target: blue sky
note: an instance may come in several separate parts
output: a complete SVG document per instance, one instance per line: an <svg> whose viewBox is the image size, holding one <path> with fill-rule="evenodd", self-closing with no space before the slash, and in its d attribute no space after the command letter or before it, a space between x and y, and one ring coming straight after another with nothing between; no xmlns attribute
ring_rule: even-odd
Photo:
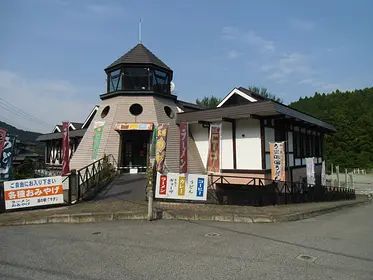
<svg viewBox="0 0 373 280"><path fill-rule="evenodd" d="M373 20L371 16L373 1L366 0L352 1L319 0L311 1L270 0L256 1L144 1L33 0L2 0L0 4L0 97L50 125L32 122L12 113L2 110L0 120L7 120L21 128L27 127L38 131L47 132L63 120L83 121L94 105L100 103L99 96L106 88L104 68L138 43L138 21L142 18L142 42L174 70L174 80L179 99L193 102L199 97L214 95L224 97L233 87L253 85L266 87L269 91L278 95L287 103L298 100L300 96L311 96L315 91L328 93L336 89L345 90L372 86L373 68Z"/></svg>

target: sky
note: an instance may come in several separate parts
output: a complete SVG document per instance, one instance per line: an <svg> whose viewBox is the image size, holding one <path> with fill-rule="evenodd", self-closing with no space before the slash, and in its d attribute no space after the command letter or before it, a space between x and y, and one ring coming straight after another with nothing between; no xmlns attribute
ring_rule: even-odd
<svg viewBox="0 0 373 280"><path fill-rule="evenodd" d="M224 98L234 87L254 85L264 87L281 98L286 104L317 92L329 93L335 90L352 90L373 86L373 66L373 0L346 1L326 0L302 1L296 0L224 1L191 0L187 1L157 0L118 1L112 0L0 0L0 119L19 128L46 133L52 131L54 126L65 120L83 122L95 105L100 103L99 95L106 92L106 77L104 69L138 43L138 22L142 20L142 43L174 71L175 92L181 100L195 102L196 98L213 95Z"/></svg>

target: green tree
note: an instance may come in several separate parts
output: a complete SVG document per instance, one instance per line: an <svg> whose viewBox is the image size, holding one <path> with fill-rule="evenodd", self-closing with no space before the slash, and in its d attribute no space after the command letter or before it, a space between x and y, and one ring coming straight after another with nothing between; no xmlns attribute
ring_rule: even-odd
<svg viewBox="0 0 373 280"><path fill-rule="evenodd" d="M217 105L223 100L220 98L216 97L213 95L210 97L205 97L200 100L201 99L196 99L196 104L202 107L207 108L213 108L217 107Z"/></svg>
<svg viewBox="0 0 373 280"><path fill-rule="evenodd" d="M275 101L278 102L282 103L284 101L279 97L278 97L274 94L273 94L266 89L268 88L266 88L252 85L248 87L249 90L260 95L264 97Z"/></svg>

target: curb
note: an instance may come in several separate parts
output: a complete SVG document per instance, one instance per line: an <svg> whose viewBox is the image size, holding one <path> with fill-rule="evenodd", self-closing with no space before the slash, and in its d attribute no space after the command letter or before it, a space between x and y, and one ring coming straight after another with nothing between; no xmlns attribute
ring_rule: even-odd
<svg viewBox="0 0 373 280"><path fill-rule="evenodd" d="M372 202L372 200L367 200L348 204L340 205L328 208L317 210L286 215L270 216L272 215L258 215L254 216L242 214L230 214L200 213L196 213L185 211L179 211L156 209L154 211L154 220L178 220L201 221L216 221L225 222L248 223L277 223L294 221L306 219L332 212L345 208L367 204ZM147 212L138 212L126 211L127 212L104 213L106 212L96 213L60 214L57 214L43 217L39 217L0 222L0 226L34 225L45 224L70 223L74 224L126 220L147 220Z"/></svg>

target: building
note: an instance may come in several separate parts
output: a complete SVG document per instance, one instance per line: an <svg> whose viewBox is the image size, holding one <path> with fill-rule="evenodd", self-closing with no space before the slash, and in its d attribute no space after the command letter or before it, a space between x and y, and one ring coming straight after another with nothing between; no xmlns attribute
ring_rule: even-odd
<svg viewBox="0 0 373 280"><path fill-rule="evenodd" d="M323 158L323 138L326 133L334 132L335 128L329 124L277 102L269 100L242 87L234 88L215 109L204 109L194 104L181 101L171 92L172 70L141 43L140 43L108 66L105 70L107 77L107 91L100 95L101 103L95 107L82 124L72 123L70 128L71 148L71 169L79 169L108 154L112 154L118 163L119 168L123 172L135 169L139 172L145 172L148 162L153 124L169 123L165 164L167 172L179 172L179 124L186 121L189 125L188 152L188 173L206 173L209 133L209 124L222 123L221 166L221 174L244 174L260 178L270 178L270 159L269 142L285 141L286 151L287 180L298 181L306 175L305 164L305 157L316 157L315 173L319 175ZM46 163L55 166L61 165L61 128L57 125L53 132L39 137L38 141L46 142ZM95 143L97 149L93 154L93 139L98 127L100 131L99 141Z"/></svg>

